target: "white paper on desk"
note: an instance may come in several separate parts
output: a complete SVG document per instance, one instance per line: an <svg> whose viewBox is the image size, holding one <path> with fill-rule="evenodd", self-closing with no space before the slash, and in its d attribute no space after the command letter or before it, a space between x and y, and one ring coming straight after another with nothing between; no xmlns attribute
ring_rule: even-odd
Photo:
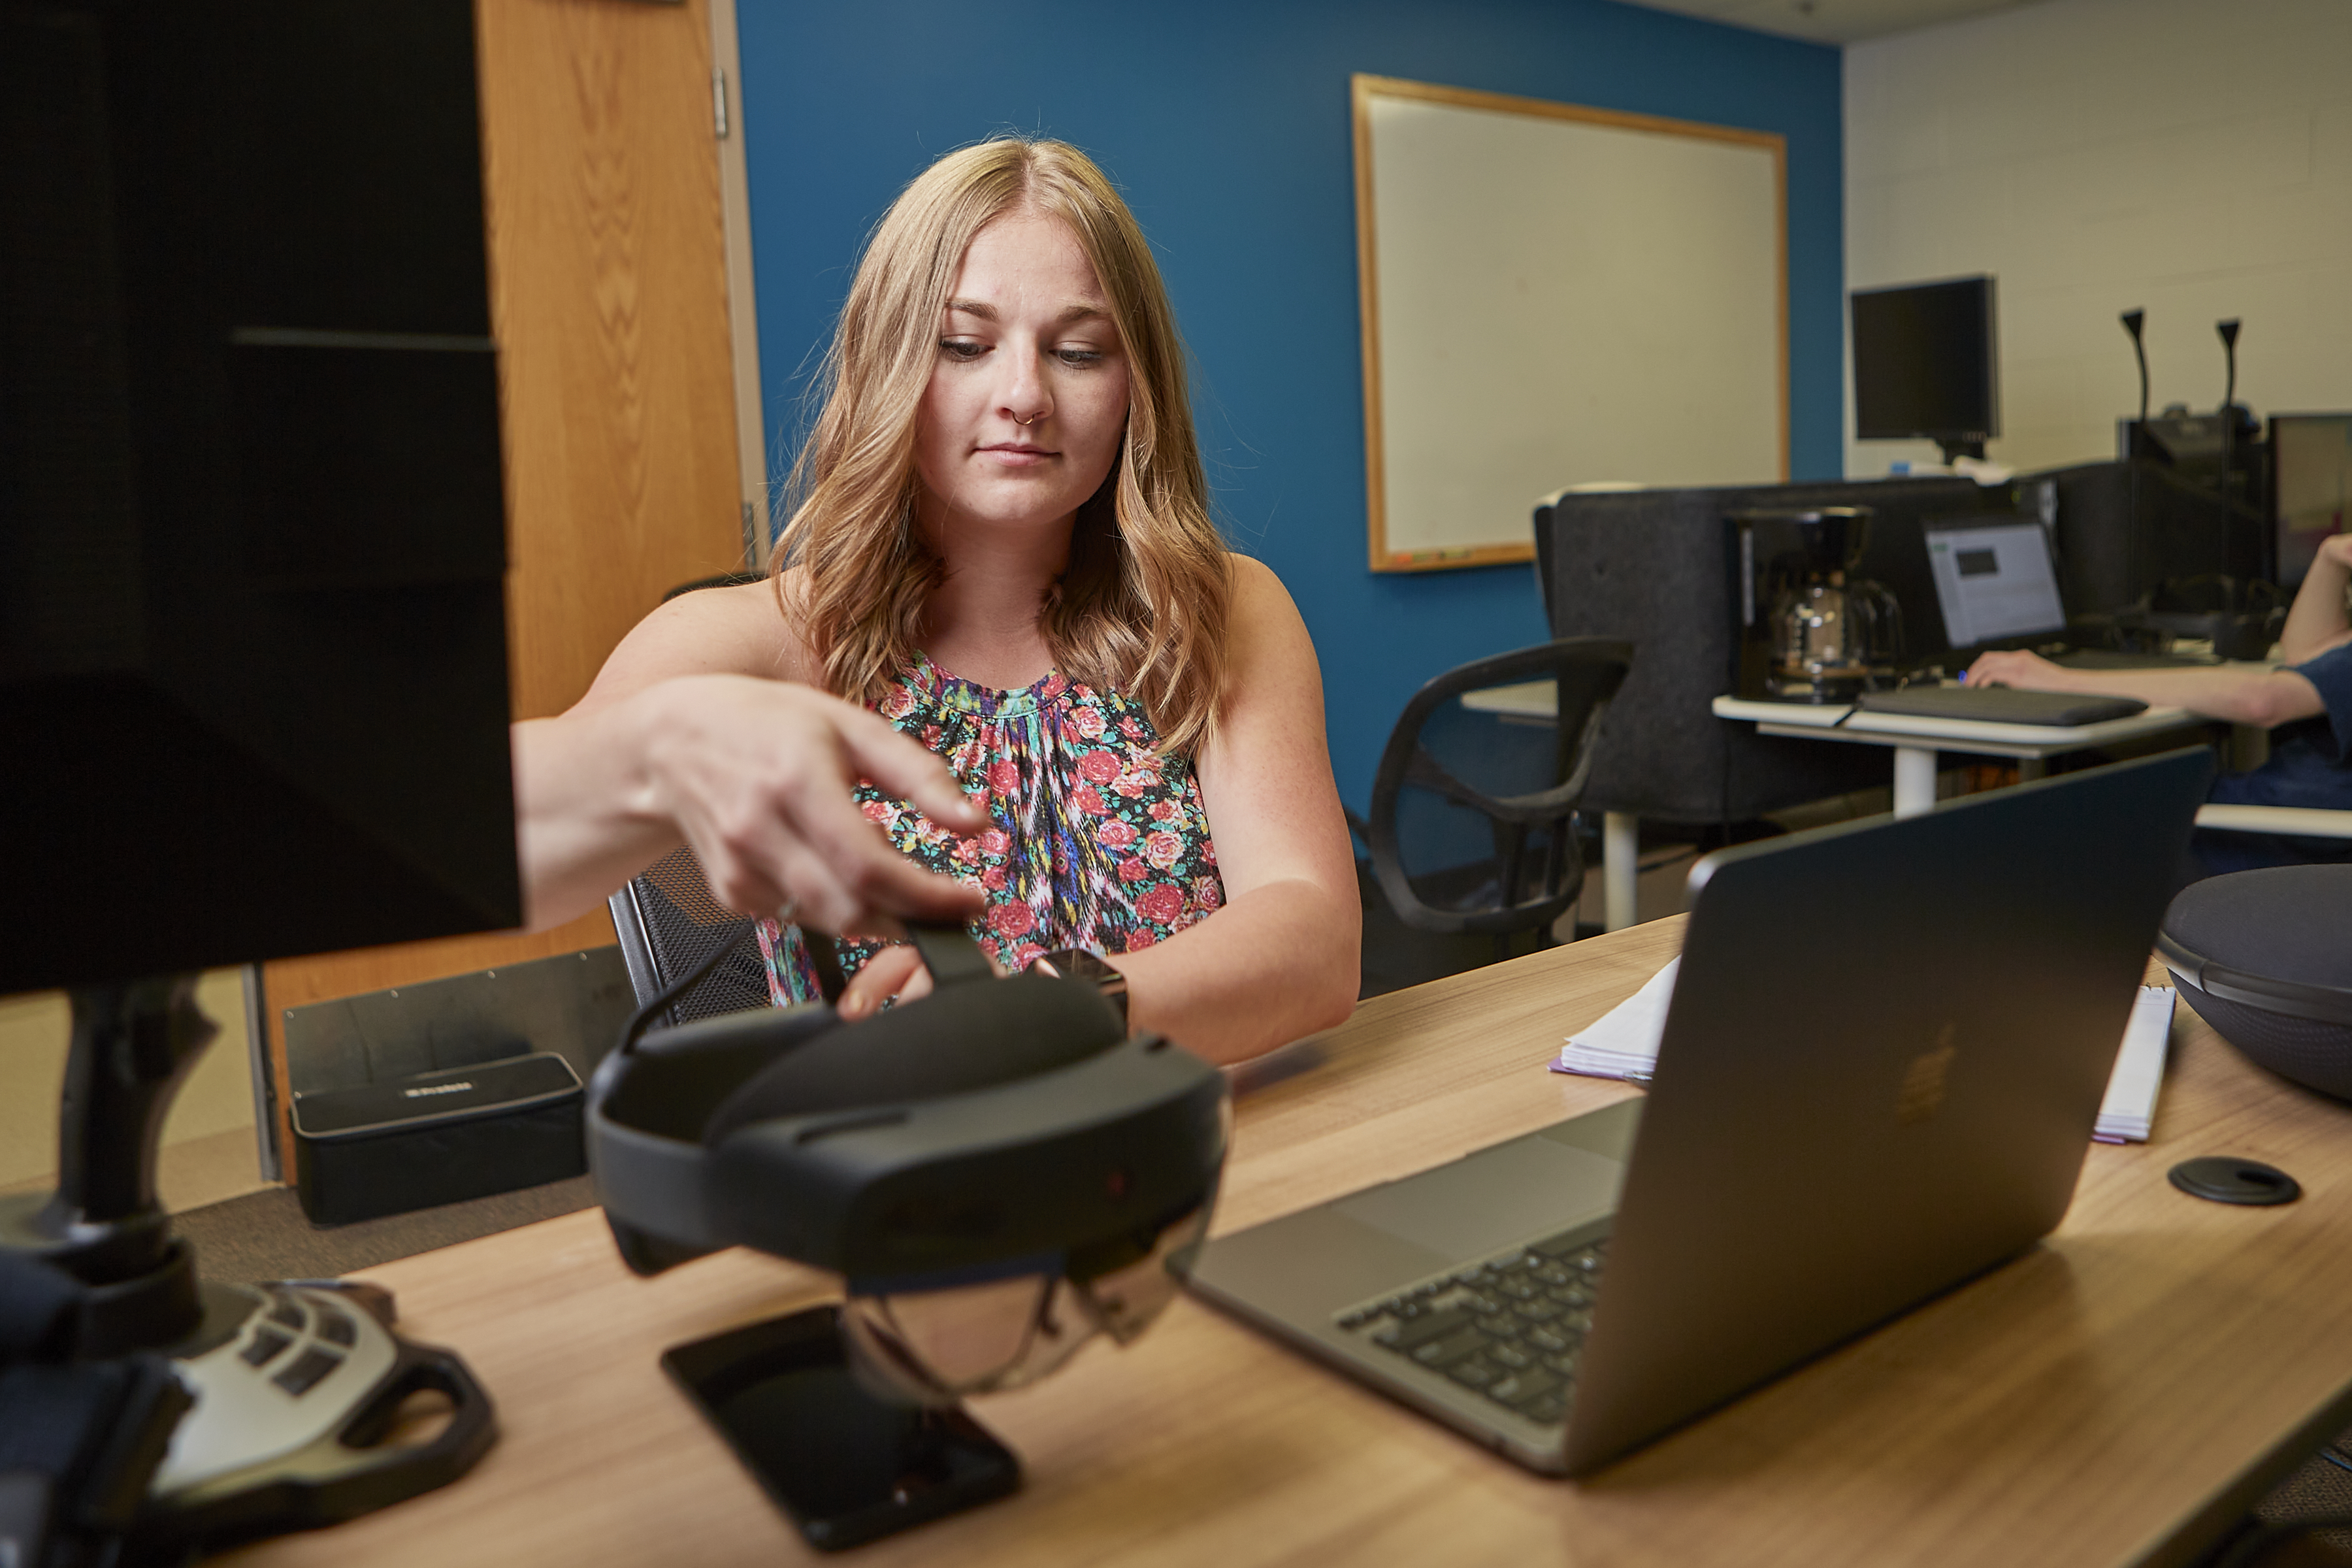
<svg viewBox="0 0 2352 1568"><path fill-rule="evenodd" d="M2166 1063L2177 992L2169 986L2140 987L2095 1126L2095 1139L2107 1142L2145 1142L2149 1135L2156 1101Z"/></svg>
<svg viewBox="0 0 2352 1568"><path fill-rule="evenodd" d="M2147 1138L2166 1060L2176 994L2171 987L2140 987L2095 1128L2095 1139L2107 1142L2142 1142ZM1552 1071L1646 1081L1653 1077L1666 1012L1679 963L1678 957L1663 967L1639 991L1583 1030L1570 1037L1552 1067Z"/></svg>
<svg viewBox="0 0 2352 1568"><path fill-rule="evenodd" d="M1679 956L1670 961L1632 996L1576 1035L1569 1037L1553 1069L1562 1072L1646 1081L1653 1076L1668 1004L1679 966Z"/></svg>

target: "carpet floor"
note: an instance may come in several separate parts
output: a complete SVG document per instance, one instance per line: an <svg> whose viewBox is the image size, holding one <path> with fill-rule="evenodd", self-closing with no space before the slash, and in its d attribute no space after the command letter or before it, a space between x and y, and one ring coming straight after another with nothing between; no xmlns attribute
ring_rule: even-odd
<svg viewBox="0 0 2352 1568"><path fill-rule="evenodd" d="M172 1218L174 1230L194 1247L200 1275L222 1282L337 1277L409 1256L595 1206L592 1178L583 1176L403 1215L330 1227L313 1226L303 1214L294 1190L282 1187L249 1194L178 1214Z"/></svg>

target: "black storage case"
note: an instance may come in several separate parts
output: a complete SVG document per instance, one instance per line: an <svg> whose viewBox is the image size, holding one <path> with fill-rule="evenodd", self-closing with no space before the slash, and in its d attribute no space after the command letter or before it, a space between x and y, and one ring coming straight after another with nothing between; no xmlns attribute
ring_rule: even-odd
<svg viewBox="0 0 2352 1568"><path fill-rule="evenodd" d="M316 1225L341 1225L544 1184L585 1173L581 1079L561 1054L536 1052L465 1067L424 1072L376 1083L295 1094L291 1109L297 1191L305 1214Z"/></svg>
<svg viewBox="0 0 2352 1568"><path fill-rule="evenodd" d="M2183 1000L2248 1059L2288 1079L2340 1100L2352 1100L2352 865L2336 863L2264 868L2228 874L2192 883L2174 898L2156 944Z"/></svg>

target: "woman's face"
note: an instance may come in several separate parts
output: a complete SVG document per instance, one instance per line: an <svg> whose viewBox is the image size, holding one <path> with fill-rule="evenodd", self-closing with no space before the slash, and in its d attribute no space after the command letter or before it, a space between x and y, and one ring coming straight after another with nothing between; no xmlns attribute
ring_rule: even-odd
<svg viewBox="0 0 2352 1568"><path fill-rule="evenodd" d="M1034 543L1038 530L1066 527L1075 510L1099 488L1119 451L1129 410L1129 370L1110 310L1093 268L1068 227L1056 217L1013 211L984 225L966 250L943 314L930 380L919 408L914 462L923 490L922 517L936 542L998 533L1008 543Z"/></svg>

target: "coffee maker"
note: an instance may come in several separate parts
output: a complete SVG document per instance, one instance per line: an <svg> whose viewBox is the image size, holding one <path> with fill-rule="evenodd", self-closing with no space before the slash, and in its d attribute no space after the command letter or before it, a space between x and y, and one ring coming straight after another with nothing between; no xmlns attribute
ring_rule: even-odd
<svg viewBox="0 0 2352 1568"><path fill-rule="evenodd" d="M1897 600L1884 585L1853 575L1869 544L1872 510L1860 506L1741 511L1730 519L1738 531L1743 633L1740 691L1778 700L1825 703L1850 702L1863 691L1894 685L1905 639Z"/></svg>

